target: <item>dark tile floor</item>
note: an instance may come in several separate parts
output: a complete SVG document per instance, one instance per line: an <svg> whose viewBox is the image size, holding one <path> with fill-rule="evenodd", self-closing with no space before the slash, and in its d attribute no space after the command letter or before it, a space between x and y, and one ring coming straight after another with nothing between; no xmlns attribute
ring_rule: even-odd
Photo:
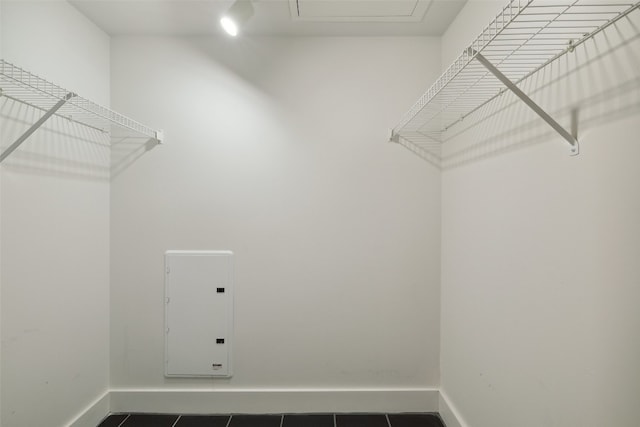
<svg viewBox="0 0 640 427"><path fill-rule="evenodd" d="M420 414L296 414L274 415L175 415L153 414L114 414L106 418L98 427L445 427L437 414L430 414L422 413Z"/></svg>

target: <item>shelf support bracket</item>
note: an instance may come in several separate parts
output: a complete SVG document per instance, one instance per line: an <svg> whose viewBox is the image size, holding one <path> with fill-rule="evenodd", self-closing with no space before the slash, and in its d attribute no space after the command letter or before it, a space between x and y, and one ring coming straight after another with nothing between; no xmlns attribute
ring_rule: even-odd
<svg viewBox="0 0 640 427"><path fill-rule="evenodd" d="M489 61L481 54L470 47L468 52L472 55L492 74L497 78L510 90L555 130L570 144L570 154L573 156L579 154L579 145L576 137L569 132L556 121L519 88ZM572 128L576 130L576 123L572 123ZM572 114L572 121L575 121L575 114Z"/></svg>
<svg viewBox="0 0 640 427"><path fill-rule="evenodd" d="M76 95L70 91L64 98L59 101L50 109L36 122L23 134L12 144L4 151L0 155L0 163L7 157L16 149L32 134L47 120L70 99Z"/></svg>
<svg viewBox="0 0 640 427"><path fill-rule="evenodd" d="M400 135L393 130L395 129L389 129L388 136L388 141L394 143L399 143L399 141Z"/></svg>

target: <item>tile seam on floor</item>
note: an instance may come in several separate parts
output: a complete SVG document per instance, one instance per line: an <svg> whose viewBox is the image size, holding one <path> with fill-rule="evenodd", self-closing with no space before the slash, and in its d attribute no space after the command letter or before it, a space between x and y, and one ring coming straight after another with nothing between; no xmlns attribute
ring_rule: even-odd
<svg viewBox="0 0 640 427"><path fill-rule="evenodd" d="M128 413L123 420L119 423L117 427L124 427L126 423L131 417L132 413ZM384 415L386 421L387 427L393 427L390 417L388 413L378 415ZM183 414L178 414L176 419L170 427L177 427L179 422L183 416ZM330 414L333 419L333 427L338 427L337 418L339 414L335 413ZM280 419L279 427L284 427L284 421L286 414L283 413L279 415ZM230 427L231 425L233 415L229 414L225 427ZM438 417L440 422L442 423L441 417ZM373 413L365 415L374 415Z"/></svg>
<svg viewBox="0 0 640 427"><path fill-rule="evenodd" d="M125 418L120 422L122 423L119 423L117 427L122 427L127 420L131 415L132 414L127 414Z"/></svg>

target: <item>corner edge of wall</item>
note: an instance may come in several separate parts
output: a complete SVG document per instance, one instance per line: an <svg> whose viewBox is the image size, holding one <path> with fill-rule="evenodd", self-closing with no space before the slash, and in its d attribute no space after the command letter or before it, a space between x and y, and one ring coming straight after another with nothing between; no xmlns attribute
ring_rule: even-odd
<svg viewBox="0 0 640 427"><path fill-rule="evenodd" d="M441 389L439 395L439 413L444 422L447 427L470 427L464 420L455 406L452 404L450 399L446 393Z"/></svg>
<svg viewBox="0 0 640 427"><path fill-rule="evenodd" d="M110 412L111 407L110 396L110 391L106 390L83 410L73 418L67 425L67 427L94 427L100 423Z"/></svg>

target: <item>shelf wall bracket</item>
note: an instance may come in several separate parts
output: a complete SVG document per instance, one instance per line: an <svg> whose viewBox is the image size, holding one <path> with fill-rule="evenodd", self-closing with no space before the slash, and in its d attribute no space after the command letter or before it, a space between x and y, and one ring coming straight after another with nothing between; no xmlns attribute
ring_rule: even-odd
<svg viewBox="0 0 640 427"><path fill-rule="evenodd" d="M570 155L574 156L579 154L579 146L577 138L573 134L569 132L555 120L543 109L521 90L507 77L488 60L483 55L469 47L468 53L473 56L492 74L499 80L556 131L570 144ZM576 131L577 125L575 122L576 118L576 114L572 114L572 130Z"/></svg>
<svg viewBox="0 0 640 427"><path fill-rule="evenodd" d="M23 134L12 144L4 151L0 155L0 164L7 157L16 149L32 134L45 122L54 114L70 99L77 95L73 94L75 93L69 92L65 97L60 100L50 109L36 122Z"/></svg>
<svg viewBox="0 0 640 427"><path fill-rule="evenodd" d="M400 141L399 142L400 135L393 130L395 129L389 129L388 136L388 141L394 143L399 143Z"/></svg>

